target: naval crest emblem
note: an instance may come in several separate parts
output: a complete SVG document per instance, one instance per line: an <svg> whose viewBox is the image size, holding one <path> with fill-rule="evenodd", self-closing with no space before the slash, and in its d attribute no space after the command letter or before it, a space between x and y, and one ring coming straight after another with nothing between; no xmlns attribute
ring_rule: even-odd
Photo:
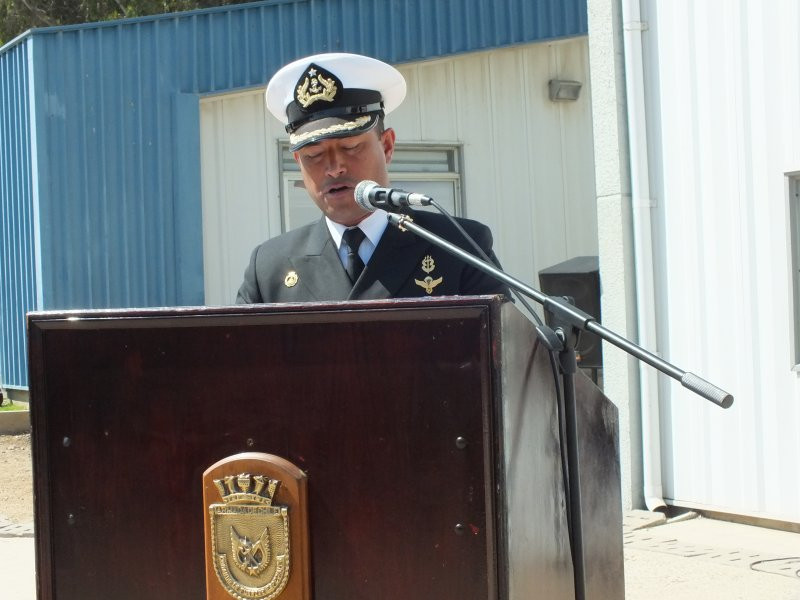
<svg viewBox="0 0 800 600"><path fill-rule="evenodd" d="M306 475L295 465L279 456L255 452L247 452L225 458L206 469L203 475L203 497L205 517L205 551L207 600L308 600L310 596L307 491Z"/></svg>
<svg viewBox="0 0 800 600"><path fill-rule="evenodd" d="M213 480L223 502L209 505L212 551L215 571L220 582L232 597L242 600L252 599L269 600L277 597L285 587L290 574L290 548L288 508L273 505L273 498L281 481L244 473Z"/></svg>

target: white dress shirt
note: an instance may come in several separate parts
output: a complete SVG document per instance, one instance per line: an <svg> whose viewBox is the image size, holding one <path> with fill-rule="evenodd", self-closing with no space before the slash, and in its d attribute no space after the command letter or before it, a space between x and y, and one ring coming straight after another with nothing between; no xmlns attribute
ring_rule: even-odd
<svg viewBox="0 0 800 600"><path fill-rule="evenodd" d="M381 209L377 209L357 225L365 233L365 238L359 247L358 254L366 266L374 251L388 224L387 215L386 211ZM347 226L334 222L327 217L325 217L327 225L333 240L337 247L340 259L344 267L347 263L347 249L343 248L342 239L344 231L349 228Z"/></svg>

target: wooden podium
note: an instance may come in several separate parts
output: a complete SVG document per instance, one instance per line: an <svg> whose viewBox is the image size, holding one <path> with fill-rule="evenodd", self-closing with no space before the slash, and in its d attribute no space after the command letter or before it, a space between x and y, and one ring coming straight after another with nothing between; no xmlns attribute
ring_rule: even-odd
<svg viewBox="0 0 800 600"><path fill-rule="evenodd" d="M35 313L28 316L36 515L37 586L40 599L200 599L205 597L202 472L220 459L244 452L268 453L289 460L307 475L311 588L314 600L573 599L574 595L554 379L548 356L527 319L498 296L312 304ZM578 381L587 598L611 600L624 598L616 408L583 376Z"/></svg>

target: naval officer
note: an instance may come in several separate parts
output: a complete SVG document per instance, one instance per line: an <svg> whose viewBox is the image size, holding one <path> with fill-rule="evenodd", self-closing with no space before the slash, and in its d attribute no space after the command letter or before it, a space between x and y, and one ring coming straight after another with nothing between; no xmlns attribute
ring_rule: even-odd
<svg viewBox="0 0 800 600"><path fill-rule="evenodd" d="M355 202L354 190L361 181L370 180L389 187L388 167L393 157L396 132L384 125L384 117L401 104L407 91L404 78L394 67L370 57L343 53L326 53L297 60L280 69L267 85L266 98L268 110L287 127L290 149L300 169L307 192L322 213L319 220L266 241L254 249L237 296L238 303L328 301L506 293L508 288L494 279L417 236L388 225L384 210L367 211ZM460 232L444 216L425 211L413 211L413 222L474 254ZM495 263L491 232L487 226L465 218L457 221Z"/></svg>

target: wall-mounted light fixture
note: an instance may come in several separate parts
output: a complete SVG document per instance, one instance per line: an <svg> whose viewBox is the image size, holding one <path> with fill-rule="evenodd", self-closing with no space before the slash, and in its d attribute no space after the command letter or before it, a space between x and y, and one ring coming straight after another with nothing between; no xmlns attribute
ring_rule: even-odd
<svg viewBox="0 0 800 600"><path fill-rule="evenodd" d="M582 84L576 81L554 79L549 81L548 85L549 91L549 99L554 102L570 101L574 101L578 100Z"/></svg>

